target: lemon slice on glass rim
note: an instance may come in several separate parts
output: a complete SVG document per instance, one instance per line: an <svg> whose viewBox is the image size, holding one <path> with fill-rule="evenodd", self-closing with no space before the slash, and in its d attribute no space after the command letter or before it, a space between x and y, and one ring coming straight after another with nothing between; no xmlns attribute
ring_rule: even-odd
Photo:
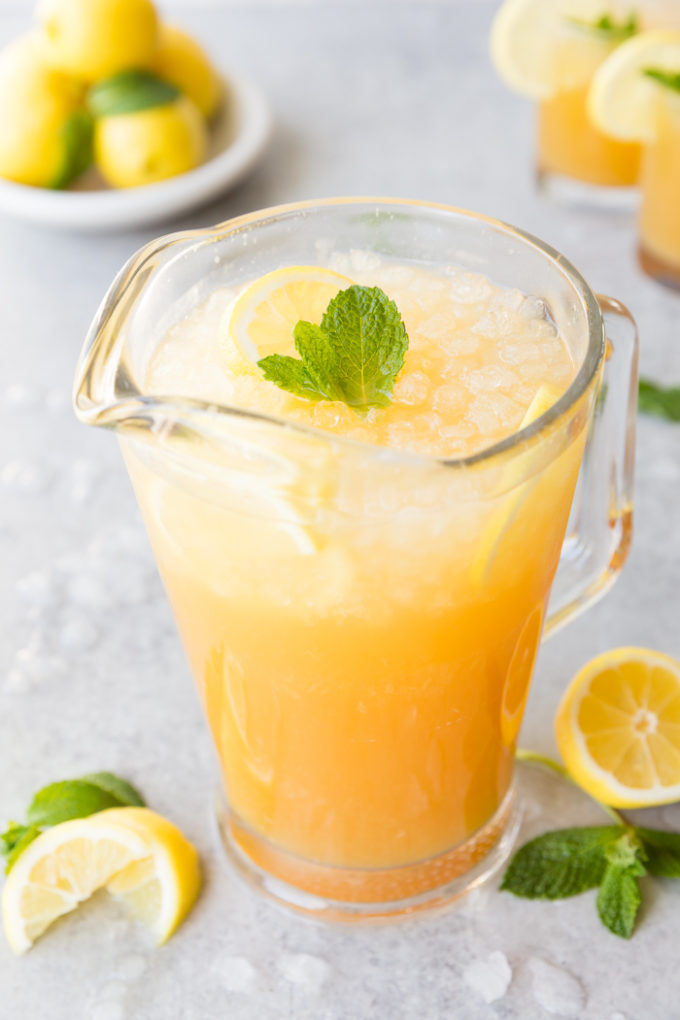
<svg viewBox="0 0 680 1020"><path fill-rule="evenodd" d="M635 808L680 801L680 662L659 652L647 648L624 647L609 651L593 659L577 674L562 698L555 720L557 744L568 772L593 797L614 807Z"/></svg>
<svg viewBox="0 0 680 1020"><path fill-rule="evenodd" d="M272 354L295 355L294 330L298 321L303 320L316 324L320 322L328 304L340 291L352 285L353 281L345 276L319 266L291 266L275 270L260 277L247 286L234 302L227 323L229 337L243 356L252 364Z"/></svg>
<svg viewBox="0 0 680 1020"><path fill-rule="evenodd" d="M97 890L104 888L116 898L136 917L145 923L158 943L165 942L190 910L198 894L201 879L197 851L171 822L146 808L126 807L109 809L87 817L66 821L44 831L18 857L7 877L2 895L2 914L5 933L12 949L21 954L59 917L73 910Z"/></svg>
<svg viewBox="0 0 680 1020"><path fill-rule="evenodd" d="M560 92L578 88L587 84L593 73L615 44L604 35L586 28L607 12L607 5L600 0L505 0L493 21L490 39L490 54L492 62L501 79L513 90L535 100L546 100Z"/></svg>
<svg viewBox="0 0 680 1020"><path fill-rule="evenodd" d="M644 72L648 70L657 70L680 74L680 30L660 29L645 32L625 42L604 61L594 76L588 93L588 114L598 128L606 134L623 141L647 143L653 141L655 134L655 112L658 101L676 102L680 112L680 96L657 83Z"/></svg>

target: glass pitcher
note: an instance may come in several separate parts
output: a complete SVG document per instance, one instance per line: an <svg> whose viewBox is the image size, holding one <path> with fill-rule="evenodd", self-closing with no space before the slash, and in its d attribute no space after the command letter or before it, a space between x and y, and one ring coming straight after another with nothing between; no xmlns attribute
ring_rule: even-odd
<svg viewBox="0 0 680 1020"><path fill-rule="evenodd" d="M503 223L445 206L381 199L340 199L291 205L250 214L210 229L172 235L148 244L124 267L103 302L83 350L75 387L75 406L81 421L116 430L215 744L224 788L218 811L223 843L240 872L275 899L319 917L346 919L388 916L448 902L488 876L508 854L518 825L513 796L514 751L540 637L601 596L620 571L630 544L637 346L634 323L622 305L594 296L575 268L544 243ZM150 360L170 328L219 287L236 286L283 265L325 265L331 253L356 250L432 269L454 264L543 299L579 370L563 397L535 422L475 456L443 461L364 443L240 408L144 391Z"/></svg>

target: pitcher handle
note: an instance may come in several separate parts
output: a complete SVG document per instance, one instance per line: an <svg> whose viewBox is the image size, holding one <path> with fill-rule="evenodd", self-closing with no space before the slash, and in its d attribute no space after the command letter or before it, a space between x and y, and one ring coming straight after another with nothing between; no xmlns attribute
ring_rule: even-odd
<svg viewBox="0 0 680 1020"><path fill-rule="evenodd" d="M553 633L603 595L614 582L627 558L632 536L635 439L635 421L637 412L638 358L638 339L635 321L626 307L610 297L597 295L605 325L606 338L605 365L575 493L562 552L550 599L544 634Z"/></svg>

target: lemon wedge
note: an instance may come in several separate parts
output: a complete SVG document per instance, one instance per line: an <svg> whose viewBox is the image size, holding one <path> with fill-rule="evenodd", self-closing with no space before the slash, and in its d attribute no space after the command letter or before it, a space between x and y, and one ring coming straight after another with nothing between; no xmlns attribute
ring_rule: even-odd
<svg viewBox="0 0 680 1020"><path fill-rule="evenodd" d="M609 39L581 26L577 22L593 23L606 12L607 6L599 0L505 0L493 21L490 39L490 56L496 71L509 88L535 100L549 99L559 93L586 85L593 73L614 45Z"/></svg>
<svg viewBox="0 0 680 1020"><path fill-rule="evenodd" d="M64 822L46 830L32 842L18 858L7 877L2 898L2 913L5 932L11 947L17 953L24 953L58 917L73 910L97 890L105 888L146 924L157 942L162 943L171 935L195 902L201 884L197 851L171 822L146 808L126 807L109 809L87 817Z"/></svg>
<svg viewBox="0 0 680 1020"><path fill-rule="evenodd" d="M660 96L671 92L643 73L649 69L680 73L680 30L660 29L645 32L625 42L604 61L594 76L588 93L588 112L591 119L602 132L621 140L647 143L654 140L655 132L655 109Z"/></svg>
<svg viewBox="0 0 680 1020"><path fill-rule="evenodd" d="M476 552L471 571L473 582L480 585L485 581L502 537L531 490L531 480L523 482L516 475L516 466L509 463L506 478L510 490L502 499L498 507L491 513L476 545ZM521 422L520 430L531 424L552 407L563 393L563 389L553 384L545 383L540 386L530 404Z"/></svg>
<svg viewBox="0 0 680 1020"><path fill-rule="evenodd" d="M249 362L254 363L272 354L295 355L294 329L299 319L319 324L329 302L340 291L352 285L353 281L342 275L318 266L292 266L275 270L255 280L242 292L233 305L228 325L229 336L240 352Z"/></svg>
<svg viewBox="0 0 680 1020"><path fill-rule="evenodd" d="M651 649L625 647L606 652L589 662L576 676L562 698L555 721L557 743L567 769L574 779L592 796L612 806L633 808L673 802L680 799L680 662Z"/></svg>

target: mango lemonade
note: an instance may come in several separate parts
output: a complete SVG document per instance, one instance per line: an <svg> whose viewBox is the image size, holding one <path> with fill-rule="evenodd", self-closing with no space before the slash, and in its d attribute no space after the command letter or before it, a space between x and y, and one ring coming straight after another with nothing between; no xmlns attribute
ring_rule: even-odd
<svg viewBox="0 0 680 1020"><path fill-rule="evenodd" d="M123 439L126 460L215 741L230 808L230 837L263 868L307 890L346 901L395 900L436 886L472 868L499 836L507 819L514 749L585 441L584 415L573 419L555 454L541 459L541 440L518 459L500 461L492 491L483 492L474 470L452 473L442 460L470 457L509 436L547 409L572 382L577 369L541 300L448 265L435 272L354 251L328 260L329 269L356 283L381 287L400 309L410 341L390 406L359 414L341 402L305 400L278 388L235 345L229 334L237 290L220 288L173 327L150 359L144 390L149 395L191 398L244 409L244 426L257 431L259 415L290 423L266 454L252 443L252 471L243 469L228 498L218 492L224 465L206 456L199 483L188 462L161 468L142 441ZM294 460L306 456L308 472L295 471ZM367 443L377 457L363 471Z"/></svg>

